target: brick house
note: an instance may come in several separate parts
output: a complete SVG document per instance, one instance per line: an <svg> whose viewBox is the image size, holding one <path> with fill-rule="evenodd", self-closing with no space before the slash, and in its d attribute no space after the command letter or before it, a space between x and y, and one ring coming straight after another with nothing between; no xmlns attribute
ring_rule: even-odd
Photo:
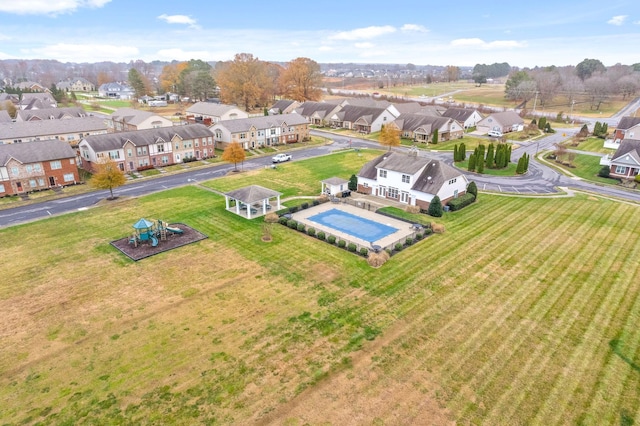
<svg viewBox="0 0 640 426"><path fill-rule="evenodd" d="M636 175L640 174L640 140L632 139L624 139L620 142L620 146L610 160L610 176L614 178L627 179L634 179Z"/></svg>
<svg viewBox="0 0 640 426"><path fill-rule="evenodd" d="M438 131L438 141L445 141L453 139L462 138L464 134L464 130L461 124L453 118L432 116L420 114L402 114L390 124L399 129L403 138L410 139L416 142L428 143L433 141L433 137L436 130Z"/></svg>
<svg viewBox="0 0 640 426"><path fill-rule="evenodd" d="M211 126L217 147L223 149L232 142L239 142L245 150L261 147L300 142L309 139L309 124L306 119L298 114L292 113L282 115L262 116L243 119L227 120L221 121Z"/></svg>
<svg viewBox="0 0 640 426"><path fill-rule="evenodd" d="M22 144L16 144L0 145L0 197L37 191L54 187L71 185L80 182L76 160L76 153L66 142L57 140L48 140Z"/></svg>

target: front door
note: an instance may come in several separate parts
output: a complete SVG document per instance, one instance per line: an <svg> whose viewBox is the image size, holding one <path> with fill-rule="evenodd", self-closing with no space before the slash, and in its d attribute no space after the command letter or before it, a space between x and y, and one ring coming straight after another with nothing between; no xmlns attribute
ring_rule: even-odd
<svg viewBox="0 0 640 426"><path fill-rule="evenodd" d="M55 186L55 179L56 178L52 177L47 178L49 179L49 185L51 186Z"/></svg>
<svg viewBox="0 0 640 426"><path fill-rule="evenodd" d="M17 181L19 182L16 182L17 193L18 192L22 192L23 190L21 182Z"/></svg>
<svg viewBox="0 0 640 426"><path fill-rule="evenodd" d="M408 193L406 192L401 192L400 201L402 203L407 203L408 201Z"/></svg>

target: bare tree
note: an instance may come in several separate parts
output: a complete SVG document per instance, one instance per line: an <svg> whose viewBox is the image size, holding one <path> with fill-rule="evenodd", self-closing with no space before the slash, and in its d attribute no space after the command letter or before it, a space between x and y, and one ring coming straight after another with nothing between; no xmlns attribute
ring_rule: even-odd
<svg viewBox="0 0 640 426"><path fill-rule="evenodd" d="M585 87L588 94L591 105L591 109L599 110L603 102L606 102L614 92L614 84L607 78L600 75L589 77L585 82Z"/></svg>
<svg viewBox="0 0 640 426"><path fill-rule="evenodd" d="M558 74L555 70L542 70L534 73L533 77L536 82L537 88L539 94L538 98L541 106L543 107L549 103L555 96L560 86L560 78Z"/></svg>

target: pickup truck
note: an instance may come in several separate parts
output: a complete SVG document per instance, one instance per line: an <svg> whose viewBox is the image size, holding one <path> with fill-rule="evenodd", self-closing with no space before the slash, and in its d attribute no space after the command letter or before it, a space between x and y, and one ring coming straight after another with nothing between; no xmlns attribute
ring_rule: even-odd
<svg viewBox="0 0 640 426"><path fill-rule="evenodd" d="M280 153L271 158L273 163L277 163L289 161L292 159L292 156L289 154Z"/></svg>

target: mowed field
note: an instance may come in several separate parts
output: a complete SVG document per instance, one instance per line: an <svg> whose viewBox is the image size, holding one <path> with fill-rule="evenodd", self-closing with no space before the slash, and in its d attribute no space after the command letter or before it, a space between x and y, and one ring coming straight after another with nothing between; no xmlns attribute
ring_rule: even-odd
<svg viewBox="0 0 640 426"><path fill-rule="evenodd" d="M362 258L279 225L272 227L273 242L262 243L263 221L249 221L224 211L224 198L202 187L189 186L0 231L0 313L0 423L5 424L451 424L616 425L640 422L640 214L637 206L591 197L528 199L481 194L477 204L437 221L446 225L446 234L434 235L399 253L379 269L370 268ZM108 244L132 232L131 225L141 217L184 223L208 235L209 239L133 263ZM287 165L294 186L319 192L318 168L329 161L346 179L369 157L348 153ZM252 173L252 183L285 184L287 174L266 170ZM206 184L222 188L243 184L243 174ZM299 168L311 169L305 185Z"/></svg>

